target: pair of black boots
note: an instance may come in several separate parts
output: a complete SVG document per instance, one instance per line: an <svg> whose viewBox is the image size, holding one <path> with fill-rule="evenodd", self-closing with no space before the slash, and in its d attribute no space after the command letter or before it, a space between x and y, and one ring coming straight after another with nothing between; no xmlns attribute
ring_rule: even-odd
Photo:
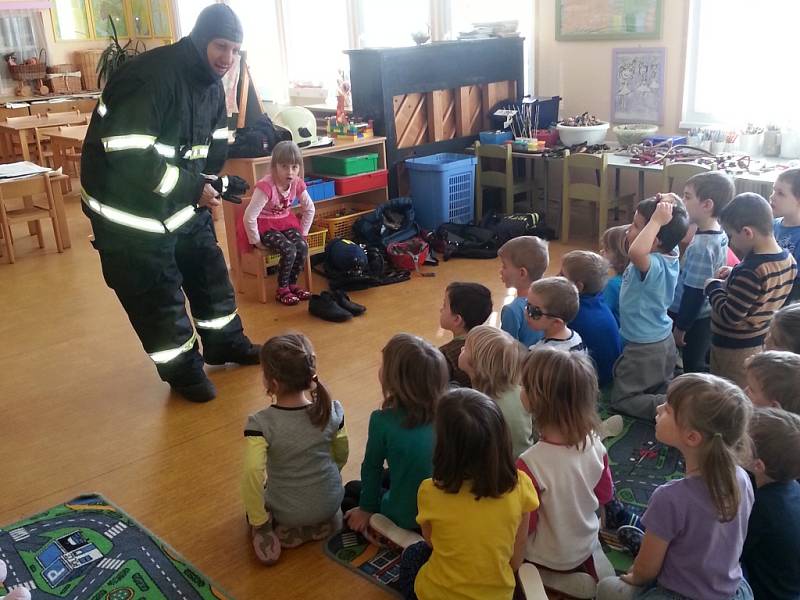
<svg viewBox="0 0 800 600"><path fill-rule="evenodd" d="M335 322L342 322L350 320L354 316L358 316L362 314L366 311L366 307L351 301L348 295L342 290L334 290L332 291L325 291L318 295L313 295L310 300L308 307L309 313L324 320Z"/></svg>

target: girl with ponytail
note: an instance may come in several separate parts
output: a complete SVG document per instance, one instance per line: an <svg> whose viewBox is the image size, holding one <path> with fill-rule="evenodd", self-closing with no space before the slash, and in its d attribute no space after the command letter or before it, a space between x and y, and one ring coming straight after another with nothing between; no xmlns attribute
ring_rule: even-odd
<svg viewBox="0 0 800 600"><path fill-rule="evenodd" d="M316 358L311 342L301 334L291 333L270 338L262 347L260 357L266 394L272 401L271 405L249 417L244 431L246 447L242 485L242 494L252 535L252 544L258 559L269 566L277 561L283 548L292 548L311 540L322 540L341 527L341 513L339 509L344 493L340 472L348 458L348 443L342 405L333 399L317 375Z"/></svg>
<svg viewBox="0 0 800 600"><path fill-rule="evenodd" d="M730 381L708 374L694 373L677 377L669 386L665 403L656 408L656 438L660 443L677 448L685 458L686 476L666 483L655 490L642 519L646 530L641 547L631 570L620 578L612 577L603 580L598 587L597 600L637 598L659 599L670 598L702 598L706 600L749 600L754 596L743 576L739 563L753 501L753 491L749 478L740 465L746 461L750 445L747 433L752 407L744 392Z"/></svg>

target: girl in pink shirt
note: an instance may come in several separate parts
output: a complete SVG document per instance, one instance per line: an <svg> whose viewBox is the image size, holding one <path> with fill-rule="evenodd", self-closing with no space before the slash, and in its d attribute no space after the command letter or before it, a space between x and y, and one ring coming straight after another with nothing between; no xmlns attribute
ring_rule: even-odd
<svg viewBox="0 0 800 600"><path fill-rule="evenodd" d="M244 213L244 228L249 243L262 250L269 250L280 254L276 300L285 305L294 305L311 297L311 293L297 285L298 276L303 267L308 251L307 238L315 213L315 208L303 180L303 161L299 147L292 141L282 141L275 146L271 159L271 173L258 181L251 200ZM301 212L299 220L291 208L296 199L299 203Z"/></svg>

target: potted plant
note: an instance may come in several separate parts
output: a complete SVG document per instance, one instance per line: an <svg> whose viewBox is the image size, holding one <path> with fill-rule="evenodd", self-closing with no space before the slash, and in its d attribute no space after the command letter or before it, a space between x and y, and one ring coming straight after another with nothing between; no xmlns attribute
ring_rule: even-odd
<svg viewBox="0 0 800 600"><path fill-rule="evenodd" d="M139 39L132 48L130 38L124 46L120 45L116 29L112 17L109 15L108 17L112 32L111 38L112 42L102 53L99 58L96 70L98 77L97 82L98 88L102 89L103 81L107 82L116 71L125 63L147 49Z"/></svg>

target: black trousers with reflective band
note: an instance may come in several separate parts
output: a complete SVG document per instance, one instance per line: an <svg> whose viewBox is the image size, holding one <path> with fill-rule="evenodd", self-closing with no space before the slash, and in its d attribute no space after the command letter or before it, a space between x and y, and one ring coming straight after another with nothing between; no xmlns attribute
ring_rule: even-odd
<svg viewBox="0 0 800 600"><path fill-rule="evenodd" d="M186 310L187 297L192 314L197 321L208 321L232 314L236 310L235 295L222 252L217 243L210 212L202 210L174 234L164 235L122 231L120 226L105 224L100 216L91 216L95 238L94 246L99 251L105 282L116 293L147 354L179 348L195 335L192 322ZM161 379L176 385L188 385L202 378L203 359L195 343L190 350L182 352L170 361L156 364ZM241 320L238 315L220 329L196 328L205 351L218 347L230 347L243 339Z"/></svg>

